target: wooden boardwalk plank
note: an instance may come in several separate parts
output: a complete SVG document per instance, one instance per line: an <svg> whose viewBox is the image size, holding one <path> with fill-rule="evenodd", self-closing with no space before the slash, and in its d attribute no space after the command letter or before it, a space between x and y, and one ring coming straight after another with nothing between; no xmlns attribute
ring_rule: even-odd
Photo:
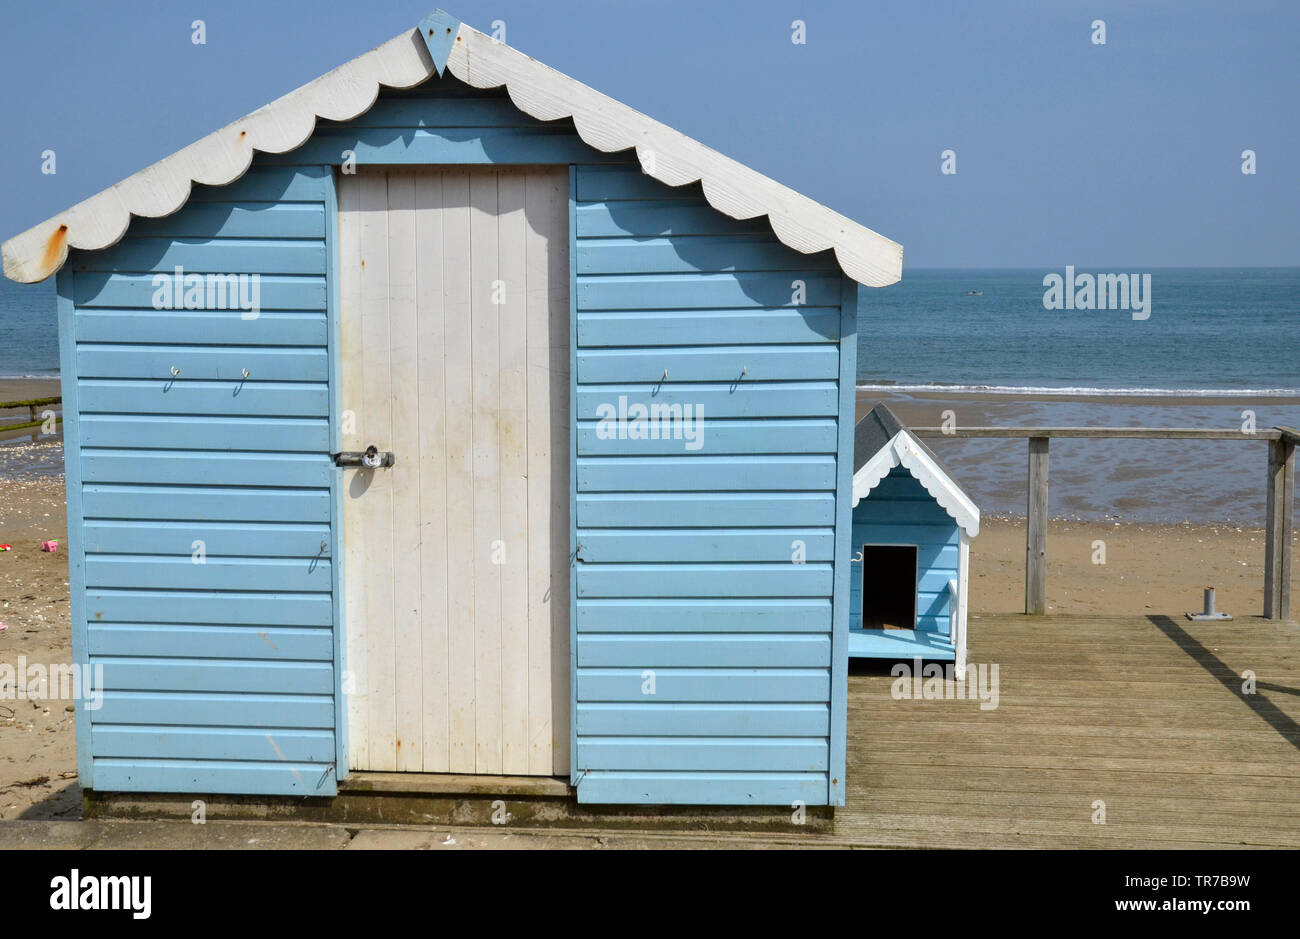
<svg viewBox="0 0 1300 939"><path fill-rule="evenodd" d="M834 840L877 846L951 847L1124 848L1300 847L1300 627L1250 617L1223 623L1194 623L1168 616L1107 617L1071 616L1034 617L986 613L972 619L971 665L999 665L997 708L981 709L979 699L894 700L888 663L855 667L849 676L848 804L836 813ZM1255 694L1242 693L1245 671L1255 674ZM1093 824L1096 802L1105 802L1106 824Z"/></svg>

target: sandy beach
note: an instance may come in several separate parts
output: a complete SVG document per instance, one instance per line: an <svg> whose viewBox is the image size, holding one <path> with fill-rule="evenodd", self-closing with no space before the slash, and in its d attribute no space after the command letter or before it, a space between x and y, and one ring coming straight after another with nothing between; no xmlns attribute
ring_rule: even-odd
<svg viewBox="0 0 1300 939"><path fill-rule="evenodd" d="M1162 524L1104 517L1113 511L1094 519L1054 518L1049 531L1048 613L1157 614L1177 616L1200 607L1203 586L1217 587L1219 607L1242 619L1241 629L1259 629L1262 606L1263 531L1258 527L1226 524ZM14 546L0 554L0 639L0 663L15 664L21 655L30 663L66 663L71 657L66 554L41 552L41 541L56 539L66 544L66 514L59 439L0 441L0 542ZM1 701L0 706L0 819L76 816L80 811L80 792L75 780L76 761L73 716L65 702ZM979 655L979 613L1021 611L1024 599L1024 519L986 512L971 551L972 575L970 593L972 655ZM903 401L896 408L904 419L915 424L938 422L934 401ZM33 397L51 393L46 382L0 382L0 396ZM969 420L993 423L1006 417L996 403ZM1104 544L1104 563L1096 563L1099 542Z"/></svg>

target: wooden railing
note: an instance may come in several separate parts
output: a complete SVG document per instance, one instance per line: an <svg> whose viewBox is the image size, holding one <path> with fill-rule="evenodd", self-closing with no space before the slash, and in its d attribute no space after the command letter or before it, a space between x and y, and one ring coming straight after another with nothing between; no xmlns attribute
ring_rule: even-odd
<svg viewBox="0 0 1300 939"><path fill-rule="evenodd" d="M14 401L0 402L0 412L27 407L29 418L28 422L12 424L0 422L0 432L5 432L41 426L45 421L37 415L37 408L54 404L61 404L61 395L42 398ZM62 416L55 416L56 423L62 423Z"/></svg>
<svg viewBox="0 0 1300 939"><path fill-rule="evenodd" d="M1052 437L1069 438L1186 439L1268 442L1265 543L1264 617L1277 620L1289 620L1291 599L1292 529L1295 483L1296 444L1300 441L1300 430L1283 426L1247 433L1236 430L1184 428L996 427L975 427L953 428L925 427L911 428L918 436L970 438L1028 438L1028 456L1025 613L1042 615L1046 608L1046 551L1048 508L1049 448Z"/></svg>

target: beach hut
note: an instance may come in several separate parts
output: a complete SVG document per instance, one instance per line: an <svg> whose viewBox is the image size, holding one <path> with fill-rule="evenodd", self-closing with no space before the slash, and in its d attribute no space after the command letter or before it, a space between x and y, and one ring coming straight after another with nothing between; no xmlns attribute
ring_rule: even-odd
<svg viewBox="0 0 1300 939"><path fill-rule="evenodd" d="M77 705L77 749L81 785L99 791L330 796L356 771L559 776L589 803L826 805L844 803L854 388L862 290L901 278L901 246L438 11L411 30L2 245L5 275L22 283L58 276L74 658L103 670L102 706Z"/></svg>
<svg viewBox="0 0 1300 939"><path fill-rule="evenodd" d="M855 572L850 585L849 657L954 661L957 678L965 677L966 637L970 539L978 534L979 510L932 451L918 437L910 433L886 405L878 403L855 427L852 527Z"/></svg>

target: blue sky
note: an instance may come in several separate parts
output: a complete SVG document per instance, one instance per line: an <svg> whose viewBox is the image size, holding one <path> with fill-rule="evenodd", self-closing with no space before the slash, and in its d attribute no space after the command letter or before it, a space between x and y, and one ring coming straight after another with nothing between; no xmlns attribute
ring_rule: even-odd
<svg viewBox="0 0 1300 939"><path fill-rule="evenodd" d="M1297 184L1300 4L1252 2L1021 2L954 3L805 0L547 0L443 0L452 13L485 32L502 19L508 43L904 244L906 266L1144 269L1163 266L1300 265L1300 188ZM71 0L9 5L0 41L6 144L0 151L0 238L15 234L414 25L438 0L343 3L336 0ZM1241 151L1257 152L1257 174L1241 174ZM956 151L957 174L939 172L944 149ZM41 152L57 153L57 174L41 174ZM191 43L192 20L206 21L206 45ZM805 20L807 44L791 43L791 22ZM1106 45L1090 42L1094 19L1106 21Z"/></svg>

